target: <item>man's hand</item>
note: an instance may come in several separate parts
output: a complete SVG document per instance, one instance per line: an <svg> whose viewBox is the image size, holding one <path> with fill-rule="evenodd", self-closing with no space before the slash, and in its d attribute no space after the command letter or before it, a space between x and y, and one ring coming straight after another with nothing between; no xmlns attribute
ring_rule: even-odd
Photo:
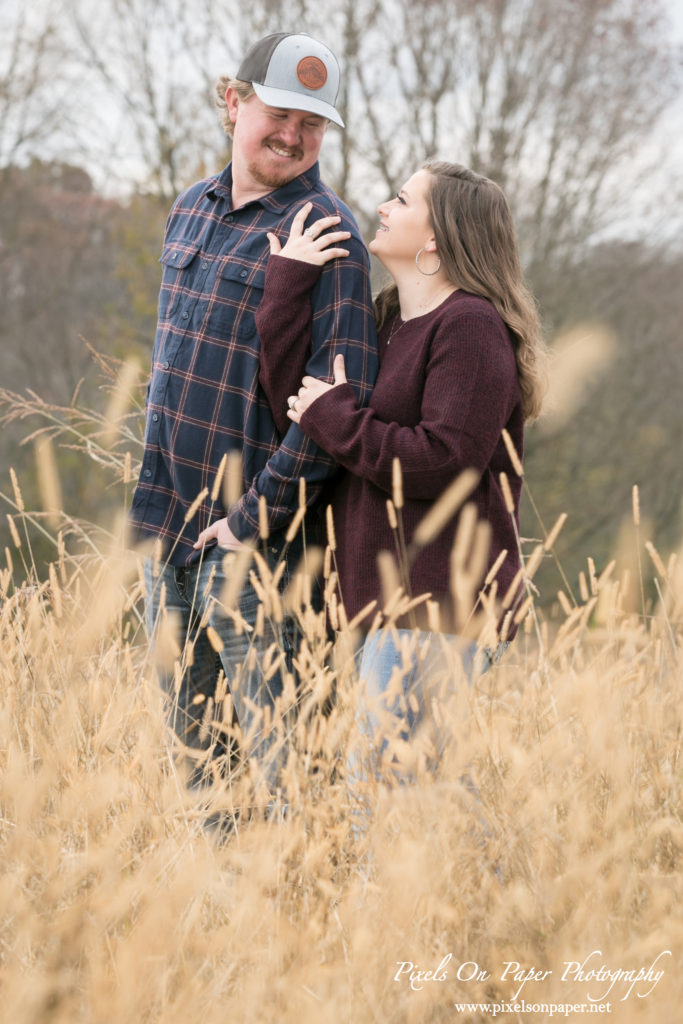
<svg viewBox="0 0 683 1024"><path fill-rule="evenodd" d="M208 546L214 541L222 548L233 550L239 550L245 545L233 534L228 525L227 518L223 518L212 523L208 528L201 532L195 544L193 545L194 549L198 549Z"/></svg>

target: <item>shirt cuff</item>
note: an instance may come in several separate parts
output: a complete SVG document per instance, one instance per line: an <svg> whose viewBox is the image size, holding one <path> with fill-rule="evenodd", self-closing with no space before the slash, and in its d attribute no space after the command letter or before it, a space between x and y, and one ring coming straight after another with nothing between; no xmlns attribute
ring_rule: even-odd
<svg viewBox="0 0 683 1024"><path fill-rule="evenodd" d="M258 539L258 524L254 524L245 514L242 507L244 498L231 508L227 514L227 522L231 531L237 539L243 542Z"/></svg>

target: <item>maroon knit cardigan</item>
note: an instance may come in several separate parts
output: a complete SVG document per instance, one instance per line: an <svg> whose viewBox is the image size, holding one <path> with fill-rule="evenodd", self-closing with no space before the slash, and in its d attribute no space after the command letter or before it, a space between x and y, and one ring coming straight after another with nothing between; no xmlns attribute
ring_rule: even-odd
<svg viewBox="0 0 683 1024"><path fill-rule="evenodd" d="M380 368L368 408L360 408L351 384L339 385L319 398L302 416L300 428L344 467L324 496L333 509L337 545L336 557L342 598L350 619L373 600L382 603L376 555L383 550L397 553L397 540L388 520L387 499L392 497L392 461L398 456L402 470L404 505L401 514L405 543L409 547L416 527L450 483L466 468L475 468L480 479L469 499L491 527L490 568L504 549L508 552L497 574L499 597L505 594L520 567L515 528L519 522L520 477L515 472L501 434L505 427L521 459L523 452L523 410L514 351L507 327L490 301L459 290L451 294L437 309L404 322L397 318L384 325L378 336ZM293 425L286 415L286 398L298 390L306 359L311 319L310 295L321 268L277 255L268 261L264 297L256 316L261 343L261 383L282 433ZM450 555L460 515L455 514L436 537L416 554L409 568L409 587L413 597L428 593L440 604L442 628L448 629L451 606ZM499 473L507 473L515 505L514 524L505 504Z"/></svg>

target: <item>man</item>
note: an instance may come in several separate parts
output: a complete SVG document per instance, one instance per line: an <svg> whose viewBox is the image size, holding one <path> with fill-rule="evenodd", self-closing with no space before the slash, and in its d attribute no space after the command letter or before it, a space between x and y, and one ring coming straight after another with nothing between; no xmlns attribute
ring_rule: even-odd
<svg viewBox="0 0 683 1024"><path fill-rule="evenodd" d="M259 777L273 788L278 782L284 746L283 731L269 727L276 700L282 694L283 674L264 671L260 657L273 643L290 658L297 638L294 617L267 617L265 627L257 626L259 595L248 575L234 578L239 550L260 537L272 571L283 558L282 588L303 550L301 530L288 544L284 538L299 506L300 478L305 478L307 505L314 505L336 465L292 424L283 436L277 430L278 412L270 409L258 382L260 344L253 317L262 296L269 245L266 232L287 236L293 217L306 201L312 202L311 223L323 216L338 216L350 256L326 265L313 296L314 321L307 373L332 379L334 354L344 352L348 376L362 401L367 400L376 374L376 340L369 281L369 257L351 212L320 179L317 160L329 120L344 127L335 105L339 82L339 65L330 49L307 35L278 33L260 40L245 56L235 79L222 79L217 88L226 131L232 138L232 161L220 174L194 184L177 199L168 218L162 255L163 273L151 376L148 389L145 451L130 514L138 537L157 537L162 555L146 564L147 620L151 633L170 611L181 622L182 674L162 674L162 683L173 701L171 723L193 763L191 782L197 784L231 753L229 708L239 724L241 751L259 766ZM243 494L228 507L222 503L218 475L226 453L242 454ZM231 582L238 595L233 607L226 607L224 595Z"/></svg>

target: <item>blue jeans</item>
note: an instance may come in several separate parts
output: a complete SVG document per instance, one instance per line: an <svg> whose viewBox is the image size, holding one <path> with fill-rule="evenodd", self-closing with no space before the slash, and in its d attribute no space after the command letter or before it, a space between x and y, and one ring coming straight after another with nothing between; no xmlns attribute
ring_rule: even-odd
<svg viewBox="0 0 683 1024"><path fill-rule="evenodd" d="M380 756L392 741L396 750L420 736L424 739L429 763L436 766L443 753L449 737L449 730L440 710L454 692L459 680L470 684L475 674L479 675L486 671L502 657L509 644L499 644L496 650L484 649L455 635L395 628L379 630L366 640L360 652L359 678L365 689L365 705L361 711L360 731L378 743Z"/></svg>
<svg viewBox="0 0 683 1024"><path fill-rule="evenodd" d="M180 743L180 750L189 764L189 785L198 788L216 778L226 778L237 760L254 759L258 780L275 789L286 752L286 733L291 712L281 715L285 673L291 672L297 630L294 618L275 610L262 616L262 627L256 628L260 598L247 574L231 609L224 606L225 590L235 569L235 556L224 549L216 547L207 550L201 561L186 568L145 561L146 615L149 637L155 641L165 620L169 621L182 655L172 666L168 658L158 670L159 681L168 699L168 720ZM266 549L271 571L277 563L279 552L274 548ZM278 584L281 593L289 583L289 572L286 568ZM258 571L252 561L251 567L258 581ZM215 632L210 643L208 628ZM281 653L280 664L272 670Z"/></svg>

